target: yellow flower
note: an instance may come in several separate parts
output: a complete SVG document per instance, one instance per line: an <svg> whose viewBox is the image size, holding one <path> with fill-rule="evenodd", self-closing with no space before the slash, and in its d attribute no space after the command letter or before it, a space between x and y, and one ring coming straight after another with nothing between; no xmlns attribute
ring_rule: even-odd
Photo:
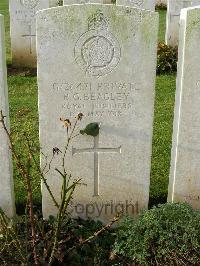
<svg viewBox="0 0 200 266"><path fill-rule="evenodd" d="M76 118L76 119L81 121L83 117L83 114L81 113L79 113Z"/></svg>
<svg viewBox="0 0 200 266"><path fill-rule="evenodd" d="M63 127L69 128L70 126L71 128L71 123L69 119L64 119L60 118L60 121L64 123Z"/></svg>

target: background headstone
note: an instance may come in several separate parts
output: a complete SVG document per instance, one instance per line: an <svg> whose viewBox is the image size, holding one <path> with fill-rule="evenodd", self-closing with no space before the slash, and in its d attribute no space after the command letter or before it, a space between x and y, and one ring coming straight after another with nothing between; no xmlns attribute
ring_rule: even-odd
<svg viewBox="0 0 200 266"><path fill-rule="evenodd" d="M2 125L0 122L0 208L2 208L9 217L13 217L15 213L14 198L13 180L12 171L11 157L9 149L8 139L2 127ZM8 102L7 73L6 69L5 44L4 21L3 17L4 16L0 15L0 109L6 117L7 127L9 127L9 113Z"/></svg>
<svg viewBox="0 0 200 266"><path fill-rule="evenodd" d="M156 0L116 0L116 5L122 5L132 7L138 8L145 9L153 11L155 11L155 8Z"/></svg>
<svg viewBox="0 0 200 266"><path fill-rule="evenodd" d="M172 150L171 161L171 167L169 185L169 193L168 200L175 202L189 202L195 209L200 209L200 129L200 114L199 110L200 96L200 67L199 63L200 51L199 47L200 41L200 7L198 8L190 8L182 10L180 22L180 35L179 52L178 69L177 84L175 110Z"/></svg>
<svg viewBox="0 0 200 266"><path fill-rule="evenodd" d="M77 187L73 200L73 210L75 215L100 219L105 222L114 216L116 212L123 209L131 214L137 214L140 209L148 207L152 140L152 134L156 64L158 21L158 15L154 12L133 8L111 5L72 5L40 11L37 15L38 79L39 93L40 143L44 154L51 158L53 147L58 147L62 152L66 144L66 129L61 126L60 117L72 120L81 111L84 115L79 128L84 128L88 123L96 122L101 124L100 133L97 137L81 135L74 141L67 154L66 162L67 168L74 178L81 177L86 186ZM56 156L46 179L58 201L60 198L61 180L53 169L61 163L63 152ZM43 212L45 219L51 214L55 215L56 209L47 191L43 185ZM46 162L42 155L42 168Z"/></svg>
<svg viewBox="0 0 200 266"><path fill-rule="evenodd" d="M12 62L14 66L28 67L36 67L36 43L35 38L36 33L35 24L35 17L36 11L47 8L52 7L58 4L58 0L9 0L10 18L10 26L11 44L12 58Z"/></svg>
<svg viewBox="0 0 200 266"><path fill-rule="evenodd" d="M200 0L168 0L167 7L166 27L166 35L165 40L167 45L173 46L173 47L178 45L179 33L179 27L180 15L181 9L194 6L200 5Z"/></svg>

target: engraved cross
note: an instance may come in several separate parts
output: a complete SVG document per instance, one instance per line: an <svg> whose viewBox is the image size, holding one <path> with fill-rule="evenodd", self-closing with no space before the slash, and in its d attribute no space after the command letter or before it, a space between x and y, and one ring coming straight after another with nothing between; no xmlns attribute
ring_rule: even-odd
<svg viewBox="0 0 200 266"><path fill-rule="evenodd" d="M121 153L121 146L116 148L100 148L99 145L99 136L95 136L97 137L94 137L94 144L93 148L89 148L77 149L72 147L72 155L74 155L80 153L94 153L94 196L99 196L99 153Z"/></svg>
<svg viewBox="0 0 200 266"><path fill-rule="evenodd" d="M29 33L21 36L24 37L28 37L30 42L30 54L32 54L32 52L33 42L32 44L33 39L32 38L37 36L34 34L32 34L32 29L30 24L29 26Z"/></svg>

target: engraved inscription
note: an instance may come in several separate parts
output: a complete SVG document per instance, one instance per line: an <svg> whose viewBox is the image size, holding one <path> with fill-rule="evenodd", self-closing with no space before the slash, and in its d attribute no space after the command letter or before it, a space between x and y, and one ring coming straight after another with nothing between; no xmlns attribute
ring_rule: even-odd
<svg viewBox="0 0 200 266"><path fill-rule="evenodd" d="M63 99L62 108L67 110L69 112L68 116L73 117L78 112L84 112L84 115L90 117L97 117L108 116L112 117L116 116L120 117L127 114L131 112L135 115L134 100L133 95L139 91L134 83L119 82L107 83L102 82L96 83L77 82L77 83L64 82L62 83L54 83L52 87L52 93L53 93L59 96L60 94Z"/></svg>
<svg viewBox="0 0 200 266"><path fill-rule="evenodd" d="M189 196L182 196L188 200L196 201L200 201L200 196L196 195L198 196L187 195Z"/></svg>
<svg viewBox="0 0 200 266"><path fill-rule="evenodd" d="M100 148L99 145L99 136L95 136L97 137L94 137L94 144L93 148L77 149L73 147L72 148L72 155L74 155L80 153L94 153L94 196L99 196L99 153L121 153L121 146L116 148Z"/></svg>
<svg viewBox="0 0 200 266"><path fill-rule="evenodd" d="M29 46L30 54L32 54L33 42L33 37L35 40L36 35L32 33L32 28L30 24L29 27L29 33L27 34L22 35L22 37L26 37L27 38L28 36L29 40Z"/></svg>
<svg viewBox="0 0 200 266"><path fill-rule="evenodd" d="M97 12L90 20L89 18L88 27L88 31L82 35L81 35L75 45L74 52L75 59L78 65L84 70L87 75L100 77L109 73L116 67L120 60L121 54L121 50L119 44L117 40L114 36L109 30L108 21L101 12Z"/></svg>
<svg viewBox="0 0 200 266"><path fill-rule="evenodd" d="M56 91L60 91L64 92L68 91L77 90L84 91L88 89L91 90L100 91L105 88L110 91L113 90L115 91L118 90L122 91L127 90L133 91L136 90L140 90L136 88L136 84L129 82L130 83L124 82L100 82L93 84L95 83L89 82L75 82L77 83L72 82L68 82L64 81L66 82L57 82L53 83L53 90Z"/></svg>
<svg viewBox="0 0 200 266"><path fill-rule="evenodd" d="M182 197L186 199L184 200L191 201L200 201L200 195L188 195L176 194L176 196L181 198Z"/></svg>
<svg viewBox="0 0 200 266"><path fill-rule="evenodd" d="M31 9L35 8L38 4L39 0L21 0L21 4L26 8L30 8Z"/></svg>
<svg viewBox="0 0 200 266"><path fill-rule="evenodd" d="M35 19L35 11L36 13L35 9L33 10L34 9L30 10L32 9L29 9L25 10L16 10L14 15L16 20L20 22L23 25L21 26L26 26L28 23L29 25L32 24Z"/></svg>
<svg viewBox="0 0 200 266"><path fill-rule="evenodd" d="M131 3L135 5L136 6L140 7L144 2L144 0L131 0Z"/></svg>

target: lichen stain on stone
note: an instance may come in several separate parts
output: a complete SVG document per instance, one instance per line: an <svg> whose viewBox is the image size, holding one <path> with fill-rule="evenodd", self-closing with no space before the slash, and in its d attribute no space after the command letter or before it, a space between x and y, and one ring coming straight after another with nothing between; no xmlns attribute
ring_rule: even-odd
<svg viewBox="0 0 200 266"><path fill-rule="evenodd" d="M117 13L117 9L114 5L113 7L110 11L109 16L110 14L110 28L111 30L116 36L122 45L122 43L123 43L127 40L128 36L128 22L126 17L118 15Z"/></svg>
<svg viewBox="0 0 200 266"><path fill-rule="evenodd" d="M72 7L68 7L67 12L66 11L63 15L65 16L62 21L63 27L63 29L65 33L66 36L71 39L76 38L75 36L77 35L78 31L79 28L84 27L84 22L81 18L79 11L76 6L70 6Z"/></svg>
<svg viewBox="0 0 200 266"><path fill-rule="evenodd" d="M145 16L143 19L143 23L141 23L141 34L143 39L148 46L149 43L149 45L153 42L152 38L154 38L154 34L153 36L152 31L156 31L156 29L152 28L152 25L156 24L154 22L154 20L158 18L156 18L150 14L149 16Z"/></svg>
<svg viewBox="0 0 200 266"><path fill-rule="evenodd" d="M200 14L199 10L195 9L197 10L192 10L188 12L187 16L188 16L187 20L186 37L187 41L188 41L192 38L194 31L195 30L199 29L200 31ZM196 32L195 33L196 35Z"/></svg>

